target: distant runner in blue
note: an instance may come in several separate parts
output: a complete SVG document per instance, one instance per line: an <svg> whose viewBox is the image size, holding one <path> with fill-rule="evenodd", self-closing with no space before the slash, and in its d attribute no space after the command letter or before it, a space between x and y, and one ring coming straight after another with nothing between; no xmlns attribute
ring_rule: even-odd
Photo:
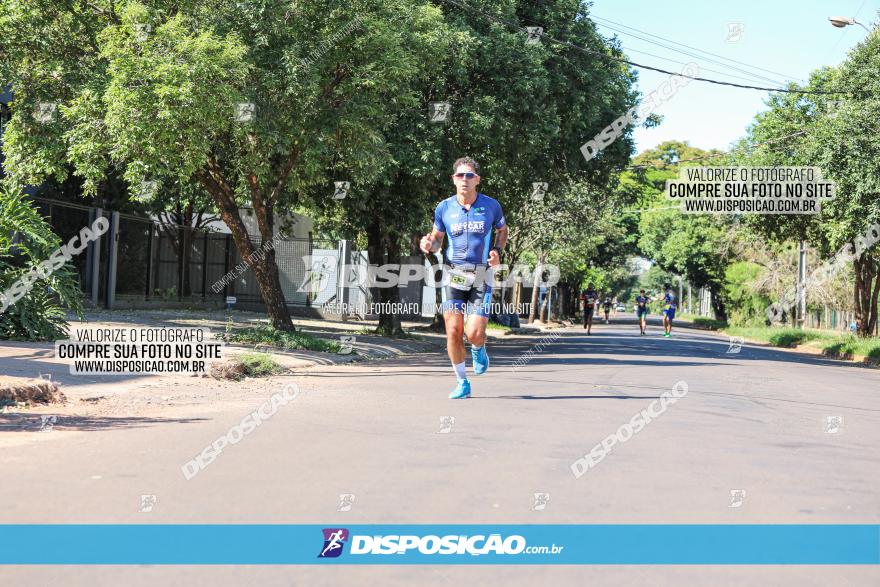
<svg viewBox="0 0 880 587"><path fill-rule="evenodd" d="M485 334L489 313L488 305L492 296L492 287L483 277L486 269L500 264L502 251L507 241L508 231L502 209L498 201L475 190L480 181L479 164L471 158L460 158L454 163L452 179L457 193L440 202L435 210L433 230L421 239L420 248L425 254L441 250L443 238L448 236L448 244L444 254L444 263L450 265L449 284L443 288L443 312L447 337L447 351L456 374L457 384L449 399L464 399L471 395L471 387L466 375L465 348L461 335L465 332L471 345L471 351L475 376L482 374L489 368L489 358L485 348ZM464 330L464 316L472 307L473 311ZM492 245L493 228L496 239Z"/></svg>
<svg viewBox="0 0 880 587"><path fill-rule="evenodd" d="M663 318L664 332L663 336L667 337L671 337L672 325L672 320L674 319L677 306L676 296L669 284L665 284L664 287L665 293L664 297Z"/></svg>
<svg viewBox="0 0 880 587"><path fill-rule="evenodd" d="M640 289L640 295L635 298L636 306L636 314L639 321L640 331L640 335L646 335L646 320L648 313L648 302L652 300L646 295L645 289Z"/></svg>

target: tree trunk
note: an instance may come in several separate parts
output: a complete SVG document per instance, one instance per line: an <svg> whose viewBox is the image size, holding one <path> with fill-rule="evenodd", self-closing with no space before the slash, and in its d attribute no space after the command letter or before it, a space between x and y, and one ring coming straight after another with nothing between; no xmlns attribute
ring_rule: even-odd
<svg viewBox="0 0 880 587"><path fill-rule="evenodd" d="M433 291L434 293L435 313L433 317L432 322L429 326L429 329L434 332L445 333L445 321L440 310L442 302L442 287L444 286L436 285ZM423 254L423 258L432 266L437 263L436 257L432 254Z"/></svg>
<svg viewBox="0 0 880 587"><path fill-rule="evenodd" d="M877 329L878 315L878 296L880 296L880 268L875 263L875 275L873 292L870 297L871 301L871 305L869 311L869 318L867 326L865 330L865 336L872 336Z"/></svg>
<svg viewBox="0 0 880 587"><path fill-rule="evenodd" d="M539 283L541 279L541 275L543 268L543 257L541 257L538 262L535 271L532 290L530 310L529 309L528 323L531 324L534 322L537 308L539 289Z"/></svg>
<svg viewBox="0 0 880 587"><path fill-rule="evenodd" d="M188 201L183 213L182 221L183 231L181 263L183 264L183 281L180 294L182 296L191 297L192 293L190 265L192 261L194 231L192 227L193 223L193 206L191 201Z"/></svg>
<svg viewBox="0 0 880 587"><path fill-rule="evenodd" d="M880 268L878 268L876 260L867 255L853 259L853 264L855 277L854 294L854 309L858 335L863 337L872 335L877 323L877 313L878 293L880 293Z"/></svg>
<svg viewBox="0 0 880 587"><path fill-rule="evenodd" d="M725 303L720 293L721 287L714 286L710 285L708 288L711 294L711 302L713 310L715 314L715 319L725 323L728 321L728 316ZM678 300L680 306L681 300Z"/></svg>
<svg viewBox="0 0 880 587"><path fill-rule="evenodd" d="M233 239L240 256L253 272L258 284L268 315L273 327L282 331L295 331L280 284L280 279L272 248L261 260L257 254L257 250L248 236L232 191L217 171L209 166L209 171L204 171L198 175L199 180L217 203L221 218L231 231ZM265 216L266 208L258 201L254 201L254 211L265 240L264 229L267 225Z"/></svg>
<svg viewBox="0 0 880 587"><path fill-rule="evenodd" d="M396 236L387 233L381 222L380 218L374 216L367 231L368 243L367 249L370 263L378 265L400 263L399 243ZM378 299L380 303L379 322L376 332L386 336L400 336L404 334L401 324L400 315L393 311L388 312L384 309L396 307L400 300L398 285L396 284L392 287L372 287L373 299Z"/></svg>

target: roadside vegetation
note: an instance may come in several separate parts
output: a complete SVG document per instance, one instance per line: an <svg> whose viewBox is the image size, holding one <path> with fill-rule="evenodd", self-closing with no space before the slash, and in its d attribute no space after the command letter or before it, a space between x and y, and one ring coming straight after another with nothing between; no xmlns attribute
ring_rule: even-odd
<svg viewBox="0 0 880 587"><path fill-rule="evenodd" d="M269 346L283 350L305 350L336 353L342 348L339 342L325 340L300 331L282 331L268 325L258 326L232 330L222 336L226 342L233 343Z"/></svg>
<svg viewBox="0 0 880 587"><path fill-rule="evenodd" d="M286 370L275 361L271 355L257 352L237 355L213 365L210 374L214 378L238 381L246 377L257 378L281 374Z"/></svg>
<svg viewBox="0 0 880 587"><path fill-rule="evenodd" d="M712 330L716 330L728 335L741 337L746 341L752 341L767 344L776 347L796 349L800 348L819 349L824 355L834 358L853 360L869 360L869 362L880 362L880 337L860 337L850 334L842 334L824 330L777 327L745 327L727 326L715 320L696 318L694 323Z"/></svg>

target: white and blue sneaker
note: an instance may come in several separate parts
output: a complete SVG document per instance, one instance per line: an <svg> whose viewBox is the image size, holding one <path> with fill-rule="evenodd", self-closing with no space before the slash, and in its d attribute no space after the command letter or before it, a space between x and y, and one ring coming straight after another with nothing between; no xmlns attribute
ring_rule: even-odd
<svg viewBox="0 0 880 587"><path fill-rule="evenodd" d="M477 350L477 348L472 346L471 349L474 372L475 375L480 375L486 372L489 366L489 358L484 345Z"/></svg>
<svg viewBox="0 0 880 587"><path fill-rule="evenodd" d="M468 379L458 380L458 384L453 392L449 395L449 399L464 399L470 396L471 392L471 388Z"/></svg>

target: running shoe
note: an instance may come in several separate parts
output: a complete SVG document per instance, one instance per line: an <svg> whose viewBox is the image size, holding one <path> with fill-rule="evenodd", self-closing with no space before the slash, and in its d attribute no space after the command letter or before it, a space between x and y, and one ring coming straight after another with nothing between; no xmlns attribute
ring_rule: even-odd
<svg viewBox="0 0 880 587"><path fill-rule="evenodd" d="M471 392L470 384L468 380L464 379L459 381L454 391L449 395L449 399L464 399L470 396Z"/></svg>
<svg viewBox="0 0 880 587"><path fill-rule="evenodd" d="M489 368L489 358L484 345L477 350L472 345L471 349L474 372L475 375L481 375Z"/></svg>

